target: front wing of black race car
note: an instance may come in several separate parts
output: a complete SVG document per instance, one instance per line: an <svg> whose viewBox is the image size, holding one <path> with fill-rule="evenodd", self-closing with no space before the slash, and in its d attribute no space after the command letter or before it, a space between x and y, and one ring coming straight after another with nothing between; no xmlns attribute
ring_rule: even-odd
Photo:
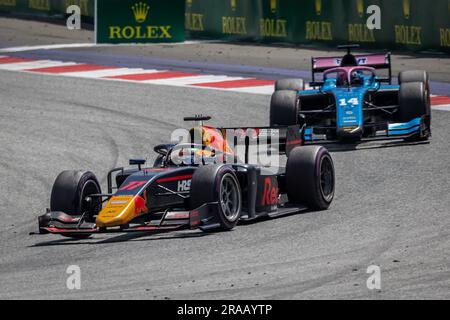
<svg viewBox="0 0 450 320"><path fill-rule="evenodd" d="M166 210L160 219L151 221L126 225L114 228L103 228L99 227L93 222L88 222L84 220L82 216L72 216L62 212L48 212L38 218L39 230L39 234L57 234L71 236L80 236L100 233L147 232L162 232L187 229L198 229L205 231L220 227L218 219L218 203L208 203L190 211L172 211Z"/></svg>

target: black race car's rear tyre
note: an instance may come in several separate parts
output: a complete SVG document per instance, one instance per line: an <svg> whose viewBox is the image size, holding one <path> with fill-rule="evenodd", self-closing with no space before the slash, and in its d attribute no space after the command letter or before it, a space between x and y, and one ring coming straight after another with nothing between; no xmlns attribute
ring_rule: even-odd
<svg viewBox="0 0 450 320"><path fill-rule="evenodd" d="M233 170L229 166L223 165L209 165L199 167L195 172L192 178L190 196L190 204L192 209L198 208L206 203L217 202L218 208L220 228L223 230L232 230L236 225L240 217L242 208L242 196L239 182Z"/></svg>
<svg viewBox="0 0 450 320"><path fill-rule="evenodd" d="M272 96L271 100L270 111L270 126L285 126L296 125L298 122L299 113L298 104L298 99L296 91L281 90L283 91L275 91Z"/></svg>
<svg viewBox="0 0 450 320"><path fill-rule="evenodd" d="M305 90L304 80L302 79L282 79L275 82L275 91L287 90L294 91L301 91Z"/></svg>
<svg viewBox="0 0 450 320"><path fill-rule="evenodd" d="M424 83L428 85L429 80L429 76L427 72L426 71L418 70L410 70L408 71L404 71L399 73L398 80L399 84L409 83L414 82L420 82Z"/></svg>
<svg viewBox="0 0 450 320"><path fill-rule="evenodd" d="M314 210L323 210L328 209L334 197L335 189L335 178L333 161L329 153L326 148L318 146L303 146L293 149L288 159L286 169L286 182L288 198L291 203L298 204L303 204Z"/></svg>
<svg viewBox="0 0 450 320"><path fill-rule="evenodd" d="M101 188L96 177L92 172L86 171L63 171L57 178L54 183L51 194L50 207L51 211L60 211L70 215L81 215L91 208L90 217L91 218L98 213L101 208L101 201L99 200L91 205L84 199L91 194L101 194Z"/></svg>

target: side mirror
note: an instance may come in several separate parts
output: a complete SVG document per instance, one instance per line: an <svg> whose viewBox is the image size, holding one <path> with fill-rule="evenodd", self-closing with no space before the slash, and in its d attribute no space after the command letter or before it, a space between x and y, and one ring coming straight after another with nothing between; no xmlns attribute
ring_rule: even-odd
<svg viewBox="0 0 450 320"><path fill-rule="evenodd" d="M375 80L376 82L385 83L391 83L391 79L388 77L376 77Z"/></svg>
<svg viewBox="0 0 450 320"><path fill-rule="evenodd" d="M145 164L146 162L146 160L144 159L130 159L129 161L129 165L137 165L139 170L141 170L141 166Z"/></svg>
<svg viewBox="0 0 450 320"><path fill-rule="evenodd" d="M315 82L311 82L309 83L310 87L316 88L317 87L322 87L325 83L323 81L319 82L320 81L313 81Z"/></svg>

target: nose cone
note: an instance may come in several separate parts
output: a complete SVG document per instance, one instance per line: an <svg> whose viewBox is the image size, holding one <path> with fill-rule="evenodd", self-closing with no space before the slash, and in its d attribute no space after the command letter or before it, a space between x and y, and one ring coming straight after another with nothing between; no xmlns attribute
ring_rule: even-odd
<svg viewBox="0 0 450 320"><path fill-rule="evenodd" d="M136 215L136 208L134 198L136 197L130 196L115 196L117 197L112 197L100 212L96 219L96 223L98 227L111 227L120 226L125 224L131 221Z"/></svg>
<svg viewBox="0 0 450 320"><path fill-rule="evenodd" d="M338 136L342 138L356 138L360 139L362 137L363 131L362 127L356 126L351 126L347 127L339 128L337 132Z"/></svg>

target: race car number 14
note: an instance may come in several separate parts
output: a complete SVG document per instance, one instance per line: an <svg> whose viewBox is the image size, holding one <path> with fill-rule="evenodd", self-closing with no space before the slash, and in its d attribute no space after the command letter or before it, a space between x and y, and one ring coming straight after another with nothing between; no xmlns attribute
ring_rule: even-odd
<svg viewBox="0 0 450 320"><path fill-rule="evenodd" d="M348 105L355 106L359 105L359 99L357 98L352 98L348 100L344 99L340 99L339 101L339 105L343 107L348 106Z"/></svg>

